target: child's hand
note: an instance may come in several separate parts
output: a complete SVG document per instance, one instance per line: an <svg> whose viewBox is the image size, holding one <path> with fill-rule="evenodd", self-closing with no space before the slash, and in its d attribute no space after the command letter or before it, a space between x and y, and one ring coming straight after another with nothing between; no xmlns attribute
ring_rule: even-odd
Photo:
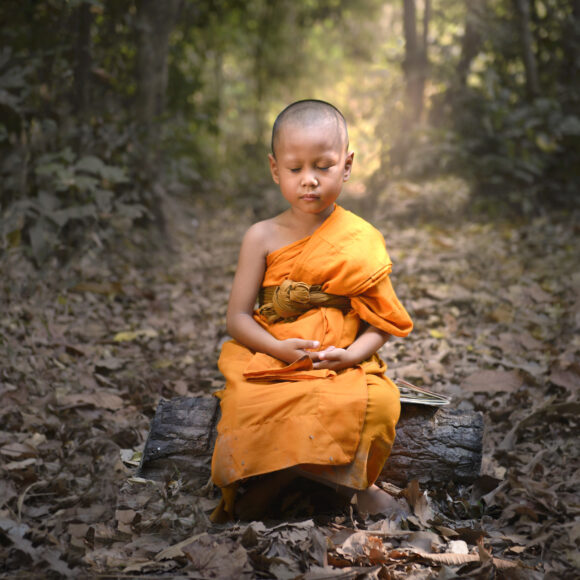
<svg viewBox="0 0 580 580"><path fill-rule="evenodd" d="M333 346L330 346L323 351L312 353L316 357L313 357L313 367L316 369L328 369L337 371L354 366L358 362L347 349L337 348Z"/></svg>
<svg viewBox="0 0 580 580"><path fill-rule="evenodd" d="M287 339L279 341L278 346L275 353L276 357L285 362L291 363L306 355L310 356L311 358L318 353L311 352L311 349L317 349L320 345L319 341L313 341L295 338L297 339Z"/></svg>

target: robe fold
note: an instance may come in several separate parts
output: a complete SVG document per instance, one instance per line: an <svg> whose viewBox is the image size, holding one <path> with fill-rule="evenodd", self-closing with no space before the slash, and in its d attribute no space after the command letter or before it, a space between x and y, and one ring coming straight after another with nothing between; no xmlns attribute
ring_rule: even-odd
<svg viewBox="0 0 580 580"><path fill-rule="evenodd" d="M327 481L357 489L365 489L376 480L390 452L400 411L398 388L384 375L386 366L377 355L353 367L337 372L326 369L314 369L307 355L289 365L264 353L255 352L232 340L223 345L218 365L226 380L226 388L218 394L222 413L212 461L212 479L223 490L246 478L295 466ZM364 220L336 205L333 214L311 235L268 254L263 287L279 286L285 279L320 286L323 292L350 298L350 309L315 307L292 319L270 322L256 310L253 319L278 339L297 338L320 341L320 351L330 346L346 348L356 339L363 321L389 334L405 337L412 329L412 321L396 296L389 278L392 265L381 233Z"/></svg>

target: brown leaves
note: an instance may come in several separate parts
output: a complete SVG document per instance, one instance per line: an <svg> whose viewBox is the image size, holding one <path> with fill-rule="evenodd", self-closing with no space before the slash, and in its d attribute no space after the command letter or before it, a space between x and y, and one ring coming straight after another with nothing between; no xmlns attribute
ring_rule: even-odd
<svg viewBox="0 0 580 580"><path fill-rule="evenodd" d="M492 556L491 550L484 545L481 535L474 536L471 550L463 540L447 540L449 536L459 535L449 528L441 528L445 533L438 534L426 529L426 525L419 524L420 531L412 531L406 528L404 520L395 525L393 521L383 520L370 525L367 530L347 530L335 525L330 527L340 530L330 536L331 544L328 560L332 566L351 571L356 569L365 570L377 569L381 570L380 578L406 578L416 574L420 577L425 566L445 566L458 568L466 565L487 566L493 571L522 567L522 562ZM423 495L415 482L407 487L401 494L414 503L414 509L423 504ZM321 570L311 578L324 577ZM418 522L411 517L405 520L412 524ZM328 575L332 568L326 567ZM464 575L458 569L459 577Z"/></svg>
<svg viewBox="0 0 580 580"><path fill-rule="evenodd" d="M92 407L98 409L103 409L115 411L123 408L124 402L122 398L115 393L103 391L92 393L79 393L61 396L57 396L57 404L62 408L70 408L86 406Z"/></svg>
<svg viewBox="0 0 580 580"><path fill-rule="evenodd" d="M74 578L74 572L61 558L58 550L48 547L37 547L26 537L29 533L30 529L26 524L18 523L6 518L0 518L0 537L6 538L3 542L7 541L21 554L26 556L32 560L34 567L38 573L46 573L47 569L61 577L70 578ZM9 561L3 564L9 564Z"/></svg>
<svg viewBox="0 0 580 580"><path fill-rule="evenodd" d="M475 392L491 393L496 392L508 392L517 391L523 383L522 379L517 371L484 370L472 374L465 379L461 384L461 388L468 391Z"/></svg>
<svg viewBox="0 0 580 580"><path fill-rule="evenodd" d="M238 578L251 577L251 569L246 550L230 538L205 534L180 548L190 561L192 569L202 577L217 578Z"/></svg>
<svg viewBox="0 0 580 580"><path fill-rule="evenodd" d="M155 502L134 510L117 509L118 521L114 530L107 525L115 512L119 489L129 473L120 458L120 448L137 451L146 437L149 424L147 413L163 395L184 394L214 388L219 375L215 366L217 346L223 334L222 318L227 302L227 277L208 284L205 272L219 262L207 251L187 256L178 266L184 270L170 275L171 264L166 259L158 272L146 272L119 265L123 279L88 258L65 272L55 272L47 279L37 281L25 267L3 269L2 291L6 301L0 310L0 347L2 351L0 375L0 517L25 524L23 538L37 545L51 545L71 568L87 567L89 562L127 562L127 554L121 550L104 552L121 537L125 543L146 526L156 525L150 512ZM21 568L25 560L32 567L47 568L40 551L29 551L25 542L2 536L2 543L10 554L9 566ZM181 513L161 521L161 527L177 525L182 532L189 527L180 522ZM206 288L214 297L203 296L207 309L201 310L195 298ZM233 236L236 228L227 231Z"/></svg>
<svg viewBox="0 0 580 580"><path fill-rule="evenodd" d="M412 480L407 487L402 493L413 510L413 512L420 522L421 527L427 526L433 518L433 510L429 504L429 500L427 494L421 491L417 480Z"/></svg>
<svg viewBox="0 0 580 580"><path fill-rule="evenodd" d="M255 522L246 526L234 526L217 533L199 533L160 550L166 539L158 536L154 545L147 546L149 558L144 558L145 552L141 550L133 552L124 564L108 561L107 566L122 569L124 574L139 572L160 572L177 568L189 577L228 580L232 578L254 578L256 571L274 578L295 578L309 566L323 566L326 561L326 540L310 519L303 522L285 523L268 528L263 523ZM115 551L109 548L91 556L91 561L96 568L102 567L103 558L112 558ZM127 514L130 519L134 514ZM137 541L132 543L137 546Z"/></svg>
<svg viewBox="0 0 580 580"><path fill-rule="evenodd" d="M576 522L580 468L577 450L580 345L579 256L573 226L579 216L553 216L523 224L449 223L417 227L391 222L394 202L390 198L370 219L384 230L394 262L393 281L399 296L414 318L415 330L407 339L390 341L382 351L392 377L399 376L453 397L453 405L481 410L487 421L483 478L472 488L458 489L441 482L441 489L423 490L412 483L397 500L408 506L389 515L352 519L347 515L291 523L239 524L211 529L206 518L217 498L198 496L177 471L164 483L128 480L148 431L150 417L161 396L206 394L224 385L215 363L225 332L224 317L239 241L249 221L225 208L200 216L198 232L174 258L159 257L151 269L121 263L111 269L87 256L69 268L38 280L27 266L2 257L0 328L0 542L6 555L2 570L54 576L181 574L194 578L212 575L288 578L350 578L503 577L535 578L544 571L565 578L577 565L580 528ZM503 572L503 561L541 567L541 572L519 566ZM446 202L459 189L439 193ZM128 463L120 462L121 448Z"/></svg>

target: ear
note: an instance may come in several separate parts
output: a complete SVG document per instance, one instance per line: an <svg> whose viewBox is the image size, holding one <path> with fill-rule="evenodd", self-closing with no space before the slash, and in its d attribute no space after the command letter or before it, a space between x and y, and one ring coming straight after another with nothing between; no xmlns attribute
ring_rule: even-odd
<svg viewBox="0 0 580 580"><path fill-rule="evenodd" d="M273 181L277 184L279 184L279 172L277 162L273 154L269 154L268 156L270 167L270 169Z"/></svg>
<svg viewBox="0 0 580 580"><path fill-rule="evenodd" d="M347 154L345 161L343 177L343 181L346 182L349 178L351 173L354 157L354 151L351 151L351 152Z"/></svg>

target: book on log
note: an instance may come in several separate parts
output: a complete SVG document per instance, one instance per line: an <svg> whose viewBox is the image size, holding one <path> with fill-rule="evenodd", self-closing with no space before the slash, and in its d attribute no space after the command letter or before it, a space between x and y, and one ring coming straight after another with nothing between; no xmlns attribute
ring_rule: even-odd
<svg viewBox="0 0 580 580"><path fill-rule="evenodd" d="M401 403L408 403L432 406L441 406L450 404L451 400L450 397L436 393L427 389L414 385L402 379L398 378L393 381L400 391L400 399Z"/></svg>

